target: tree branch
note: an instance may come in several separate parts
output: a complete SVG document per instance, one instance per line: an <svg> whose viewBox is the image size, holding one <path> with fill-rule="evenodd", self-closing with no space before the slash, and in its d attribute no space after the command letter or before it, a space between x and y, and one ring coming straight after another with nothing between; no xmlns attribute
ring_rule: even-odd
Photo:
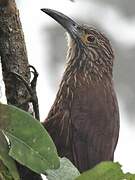
<svg viewBox="0 0 135 180"><path fill-rule="evenodd" d="M24 103L26 98L28 95L27 89L25 87L23 83L22 83L11 75L10 72L16 72L26 79L28 83L30 79L30 72L26 71L28 65L28 61L25 43L24 41L24 37L19 17L19 13L16 7L14 0L6 0L7 4L6 5L4 0L0 2L0 25L1 23L0 30L0 53L2 66L3 78L5 85L7 101L10 104L16 105L17 106L27 111L28 111L28 103Z"/></svg>

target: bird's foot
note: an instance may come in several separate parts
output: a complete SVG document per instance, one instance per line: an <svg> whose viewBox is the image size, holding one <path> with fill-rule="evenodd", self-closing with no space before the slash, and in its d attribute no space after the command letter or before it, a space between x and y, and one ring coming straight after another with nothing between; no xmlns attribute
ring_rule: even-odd
<svg viewBox="0 0 135 180"><path fill-rule="evenodd" d="M39 107L37 94L36 89L37 83L38 73L34 66L29 65L28 68L32 69L33 70L29 72L33 73L34 77L33 78L30 82L30 83L25 80L21 75L15 72L10 72L15 78L20 79L18 80L24 83L22 84L24 84L26 88L29 93L30 97L27 99L25 103L27 103L31 102L33 106L33 110L35 115L35 118L39 120L40 119L39 114Z"/></svg>

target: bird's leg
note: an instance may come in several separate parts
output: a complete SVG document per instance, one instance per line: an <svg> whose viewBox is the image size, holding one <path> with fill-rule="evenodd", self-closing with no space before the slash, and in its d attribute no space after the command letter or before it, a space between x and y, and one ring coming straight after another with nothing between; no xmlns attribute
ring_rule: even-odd
<svg viewBox="0 0 135 180"><path fill-rule="evenodd" d="M27 99L26 102L30 102L32 103L35 116L36 119L40 120L39 111L39 107L37 94L36 89L38 74L38 73L35 68L36 67L34 67L30 65L27 67L30 68L34 71L31 71L31 74L32 72L34 76L30 83L25 80L21 75L15 72L10 72L11 74L22 82L23 82L23 83L27 89L29 93L30 97L30 98Z"/></svg>
<svg viewBox="0 0 135 180"><path fill-rule="evenodd" d="M39 120L40 120L39 111L39 107L37 93L36 89L37 83L37 79L39 74L38 73L34 66L31 66L30 64L29 68L30 68L34 71L30 71L32 72L34 76L31 82L30 83L31 95L30 93L31 97L31 102L32 102L35 115L35 118Z"/></svg>

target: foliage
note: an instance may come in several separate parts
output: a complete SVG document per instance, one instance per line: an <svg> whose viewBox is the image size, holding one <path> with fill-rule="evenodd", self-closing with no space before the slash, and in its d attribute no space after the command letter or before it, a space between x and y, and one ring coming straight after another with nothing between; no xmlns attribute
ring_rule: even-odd
<svg viewBox="0 0 135 180"><path fill-rule="evenodd" d="M80 174L76 167L66 158L61 158L60 161L60 168L55 170L48 170L46 171L47 175L47 179L50 180L73 180L80 175Z"/></svg>
<svg viewBox="0 0 135 180"><path fill-rule="evenodd" d="M39 121L35 120L31 115L13 106L0 104L0 179L5 180L19 180L19 175L15 164L15 160L39 174L41 173L47 175L48 180L98 180L135 180L135 175L128 173L124 174L119 163L107 162L103 162L99 164L92 169L81 174L81 176L77 169L68 159L64 158L59 158L57 152L56 148L51 138L46 131Z"/></svg>
<svg viewBox="0 0 135 180"><path fill-rule="evenodd" d="M3 132L8 138L10 142L10 146L9 155L16 160L22 164L28 167L34 171L38 173L44 173L48 169L53 169L58 168L60 164L55 145L50 137L47 132L41 124L41 123L36 120L29 114L17 108L12 106L4 105L0 104L0 126L1 132ZM0 146L0 152L6 151L6 148L2 151L2 146ZM6 162L6 158L4 162L5 164Z"/></svg>
<svg viewBox="0 0 135 180"><path fill-rule="evenodd" d="M8 155L9 149L9 147L5 138L2 132L0 130L0 179L4 180L19 179L19 174L18 174L14 160Z"/></svg>
<svg viewBox="0 0 135 180"><path fill-rule="evenodd" d="M106 162L99 163L98 165L97 165L92 169L81 174L76 180L135 180L135 175L133 175L129 173L124 174L122 170L121 169L121 165L118 163L114 163L110 161Z"/></svg>

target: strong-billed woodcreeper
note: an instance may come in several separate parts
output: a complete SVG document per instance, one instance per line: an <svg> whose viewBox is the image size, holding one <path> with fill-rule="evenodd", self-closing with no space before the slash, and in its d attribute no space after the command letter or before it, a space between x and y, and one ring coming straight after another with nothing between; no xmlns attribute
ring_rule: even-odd
<svg viewBox="0 0 135 180"><path fill-rule="evenodd" d="M113 160L114 156L114 151L117 144L119 133L119 113L117 101L114 89L112 72L113 70L114 54L109 41L106 37L95 28L84 25L80 25L68 17L61 13L50 9L42 9L42 11L49 15L65 28L68 33L69 37L68 43L67 64L55 101L48 115L43 124L53 139L58 151L58 154L62 157L64 156L70 159L77 168L82 172L91 168L101 161Z"/></svg>

